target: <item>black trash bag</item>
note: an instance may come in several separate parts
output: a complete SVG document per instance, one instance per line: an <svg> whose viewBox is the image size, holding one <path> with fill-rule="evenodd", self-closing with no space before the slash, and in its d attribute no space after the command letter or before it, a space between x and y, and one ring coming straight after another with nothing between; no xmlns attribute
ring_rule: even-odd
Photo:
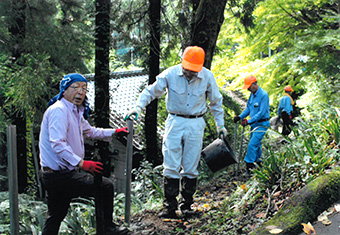
<svg viewBox="0 0 340 235"><path fill-rule="evenodd" d="M237 159L228 141L224 138L223 140L219 138L215 140L205 148L202 150L201 155L204 159L209 168L212 172L216 172L228 166L233 164L238 163Z"/></svg>

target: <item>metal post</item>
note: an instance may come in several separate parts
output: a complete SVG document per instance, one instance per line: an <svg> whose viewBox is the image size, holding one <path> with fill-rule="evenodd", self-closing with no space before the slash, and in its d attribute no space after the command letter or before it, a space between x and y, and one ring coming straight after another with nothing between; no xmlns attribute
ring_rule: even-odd
<svg viewBox="0 0 340 235"><path fill-rule="evenodd" d="M98 173L95 173L94 179L95 195L95 203L96 223L96 233L97 235L101 235L105 233L104 214L103 209L105 205L103 203L103 191L101 186L102 184L102 175Z"/></svg>
<svg viewBox="0 0 340 235"><path fill-rule="evenodd" d="M239 166L242 155L243 141L244 136L245 126L243 126L241 136L240 147L238 160L237 169L237 174L239 171Z"/></svg>
<svg viewBox="0 0 340 235"><path fill-rule="evenodd" d="M129 119L127 119L127 125L129 132L128 136L127 137L127 143L126 162L126 182L125 201L125 221L129 227L130 223L131 203L131 176L132 162L133 142L133 120Z"/></svg>
<svg viewBox="0 0 340 235"><path fill-rule="evenodd" d="M18 197L18 187L17 164L17 151L16 130L16 126L14 125L9 125L11 126L7 126L7 140L8 162L8 173L9 187L10 209L10 216L11 234L14 235L19 235L19 220Z"/></svg>
<svg viewBox="0 0 340 235"><path fill-rule="evenodd" d="M234 126L235 127L234 134L234 140L233 147L236 152L237 146L237 137L238 125L236 122ZM236 168L235 163L233 166L233 175L236 175L237 177L238 173L235 168Z"/></svg>
<svg viewBox="0 0 340 235"><path fill-rule="evenodd" d="M33 125L32 124L30 132L31 136L32 147L32 151L34 163L36 176L37 181L38 185L39 197L41 200L43 197L43 192L42 185L40 181L39 174L39 167L37 153L35 146L35 141L33 129Z"/></svg>

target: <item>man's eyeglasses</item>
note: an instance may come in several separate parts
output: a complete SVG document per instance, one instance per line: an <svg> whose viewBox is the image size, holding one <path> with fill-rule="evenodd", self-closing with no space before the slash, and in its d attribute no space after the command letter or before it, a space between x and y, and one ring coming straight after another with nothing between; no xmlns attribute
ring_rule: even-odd
<svg viewBox="0 0 340 235"><path fill-rule="evenodd" d="M198 73L199 72L196 72L189 70L183 68L183 74L186 76L195 77L193 76L197 77Z"/></svg>
<svg viewBox="0 0 340 235"><path fill-rule="evenodd" d="M75 90L78 90L79 92L79 90L86 93L86 92L90 91L88 89L84 87L71 86L69 87Z"/></svg>

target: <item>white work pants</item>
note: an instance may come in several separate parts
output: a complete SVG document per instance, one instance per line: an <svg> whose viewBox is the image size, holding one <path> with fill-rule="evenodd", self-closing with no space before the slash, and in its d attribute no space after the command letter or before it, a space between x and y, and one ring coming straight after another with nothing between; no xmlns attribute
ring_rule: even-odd
<svg viewBox="0 0 340 235"><path fill-rule="evenodd" d="M204 131L206 125L203 117L190 119L176 116L169 114L169 115L166 121L165 131L162 150L163 156L164 176L168 178L178 179L182 177L185 177L193 179L198 177L198 171L197 169L201 154Z"/></svg>

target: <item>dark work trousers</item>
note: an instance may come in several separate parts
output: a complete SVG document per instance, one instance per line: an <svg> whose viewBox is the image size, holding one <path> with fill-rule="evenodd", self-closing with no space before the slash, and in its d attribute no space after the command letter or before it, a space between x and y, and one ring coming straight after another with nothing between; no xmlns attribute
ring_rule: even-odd
<svg viewBox="0 0 340 235"><path fill-rule="evenodd" d="M43 184L47 191L47 197L48 211L45 223L43 228L42 235L57 235L61 223L67 214L70 203L73 198L80 197L90 197L95 195L94 175L84 171L75 170L73 171L47 172L41 172L41 177ZM103 212L105 223L108 226L112 225L113 203L114 190L113 183L110 179L103 177L101 186L103 198Z"/></svg>
<svg viewBox="0 0 340 235"><path fill-rule="evenodd" d="M282 117L283 123L282 133L284 136L288 136L291 132L291 127L293 124L293 123L289 116L287 112L283 111L281 114L281 119Z"/></svg>

